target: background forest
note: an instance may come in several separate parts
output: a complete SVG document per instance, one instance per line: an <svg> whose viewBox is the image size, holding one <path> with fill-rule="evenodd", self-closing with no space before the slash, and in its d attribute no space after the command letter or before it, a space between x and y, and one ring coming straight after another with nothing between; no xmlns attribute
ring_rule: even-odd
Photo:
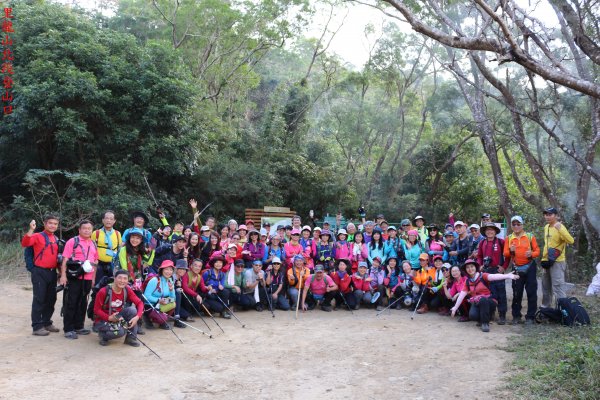
<svg viewBox="0 0 600 400"><path fill-rule="evenodd" d="M305 217L312 208L318 217L339 212L356 219L356 208L363 203L369 215L381 212L392 222L419 214L434 222L445 223L449 212L474 223L484 211L500 222L514 213L523 215L530 230L540 233L542 207L558 207L576 239L571 265L580 260L579 273L586 274L600 258L600 224L598 151L600 115L598 73L600 65L598 11L578 5L575 20L563 1L550 1L560 24L552 26L531 17L514 2L506 2L500 18L481 1L441 3L428 1L370 3L391 15L427 26L416 34L400 21L364 30L371 50L366 64L354 68L328 49L340 26L332 17L357 4L314 3L301 0L225 1L121 0L102 4L93 12L46 1L13 1L15 112L0 119L0 211L2 228L7 238L50 209L61 213L66 231L84 216L99 222L100 211L114 208L123 222L132 208L155 210L145 179L171 219L192 219L187 201L196 197L200 206L214 201L209 212L220 220L243 217L245 208L261 208L266 205L291 207ZM321 33L312 38L306 31L307 21L325 15ZM476 43L447 38L479 38Z"/></svg>

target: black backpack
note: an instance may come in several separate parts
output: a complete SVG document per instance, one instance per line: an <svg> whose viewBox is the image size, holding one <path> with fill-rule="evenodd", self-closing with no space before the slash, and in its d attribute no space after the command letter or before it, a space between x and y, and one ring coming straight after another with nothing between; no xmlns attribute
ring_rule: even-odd
<svg viewBox="0 0 600 400"><path fill-rule="evenodd" d="M566 326L571 326L590 325L591 323L588 313L580 302L576 297L569 297L567 298L561 298L557 300L557 305L562 317L562 324Z"/></svg>

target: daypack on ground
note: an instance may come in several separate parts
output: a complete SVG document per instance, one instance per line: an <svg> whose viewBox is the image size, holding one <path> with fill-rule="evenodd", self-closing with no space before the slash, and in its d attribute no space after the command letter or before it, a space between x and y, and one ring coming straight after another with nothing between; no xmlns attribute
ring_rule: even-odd
<svg viewBox="0 0 600 400"><path fill-rule="evenodd" d="M575 297L569 297L567 298L562 298L557 301L559 311L561 312L562 318L562 324L568 326L590 325L591 323L589 316L587 312L582 305L579 300Z"/></svg>

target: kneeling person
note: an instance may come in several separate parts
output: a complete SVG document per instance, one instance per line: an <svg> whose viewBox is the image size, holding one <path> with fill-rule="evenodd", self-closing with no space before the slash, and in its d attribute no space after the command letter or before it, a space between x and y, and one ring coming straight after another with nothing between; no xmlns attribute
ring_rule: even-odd
<svg viewBox="0 0 600 400"><path fill-rule="evenodd" d="M322 301L321 309L328 312L332 310L331 305L331 301L337 293L338 287L332 279L332 278L325 274L323 265L315 265L315 274L308 276L305 280L304 290L303 290L301 303L302 310L313 309L316 305L318 301ZM310 296L308 296L309 290L310 292Z"/></svg>
<svg viewBox="0 0 600 400"><path fill-rule="evenodd" d="M106 346L109 340L117 339L126 335L125 343L135 347L140 345L136 338L138 327L137 323L143 313L144 307L142 302L128 285L128 273L124 270L117 270L115 274L114 282L104 287L97 293L94 305L95 325L99 333L100 345Z"/></svg>

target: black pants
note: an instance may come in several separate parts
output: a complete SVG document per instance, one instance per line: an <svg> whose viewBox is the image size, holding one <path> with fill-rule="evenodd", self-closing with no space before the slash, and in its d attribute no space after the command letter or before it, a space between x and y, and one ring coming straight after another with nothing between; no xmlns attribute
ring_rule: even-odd
<svg viewBox="0 0 600 400"><path fill-rule="evenodd" d="M105 321L100 321L94 324L98 331L100 339L107 340L111 340L119 338L124 336L129 333L123 326ZM127 322L134 318L137 314L137 310L135 306L130 306L122 309L120 314ZM133 335L137 335L139 321L133 328L129 329Z"/></svg>
<svg viewBox="0 0 600 400"><path fill-rule="evenodd" d="M421 297L421 301L418 305L419 308L425 305L430 306L434 306L430 303L435 299L437 293L433 293L430 289L431 288L422 287L419 292L417 298L417 302ZM416 302L415 305L417 305Z"/></svg>
<svg viewBox="0 0 600 400"><path fill-rule="evenodd" d="M92 284L92 280L74 279L68 281L67 287L65 290L63 302L63 316L64 332L76 331L84 328L84 322L86 313L88 298Z"/></svg>
<svg viewBox="0 0 600 400"><path fill-rule="evenodd" d="M208 294L205 298L205 306L212 312L216 313L220 313L224 311L225 307L219 299L220 298L225 304L228 304L230 295L230 291L228 289L224 289L219 291L215 294ZM217 298L218 294L219 298Z"/></svg>
<svg viewBox="0 0 600 400"><path fill-rule="evenodd" d="M183 298L182 292L180 292L178 288L176 291L176 302L175 315L178 316L184 320L186 320L190 315L190 314L185 307L182 307L183 301L182 302Z"/></svg>
<svg viewBox="0 0 600 400"><path fill-rule="evenodd" d="M188 294L182 293L182 302L181 307L187 314L187 318L191 315L198 315L198 313L202 311L202 306L198 302L195 297L189 296ZM184 313L182 312L181 316L183 317Z"/></svg>
<svg viewBox="0 0 600 400"><path fill-rule="evenodd" d="M31 315L32 327L34 331L49 325L53 323L51 319L54 312L57 297L56 293L57 279L57 274L55 269L48 269L35 266L31 272L31 279L33 287L33 295Z"/></svg>
<svg viewBox="0 0 600 400"><path fill-rule="evenodd" d="M255 307L256 302L252 294L237 293L232 291L229 297L230 303L234 305L238 306L245 310Z"/></svg>
<svg viewBox="0 0 600 400"><path fill-rule="evenodd" d="M336 293L334 297L336 302L336 308L347 308L348 305L352 310L356 307L357 303L356 298L352 293L351 291L342 294L340 290L335 292Z"/></svg>
<svg viewBox="0 0 600 400"><path fill-rule="evenodd" d="M504 280L500 281L496 281L490 282L489 287L492 295L498 302L497 307L499 316L505 318L507 311L507 305L506 284ZM494 274L499 273L499 267L492 267L487 269L483 272Z"/></svg>
<svg viewBox="0 0 600 400"><path fill-rule="evenodd" d="M436 308L438 309L443 307L448 308L452 307L452 302L445 295L442 288L436 293L435 292L434 296L429 303L431 308Z"/></svg>
<svg viewBox="0 0 600 400"><path fill-rule="evenodd" d="M524 289L527 294L527 310L526 319L534 319L537 308L537 288L536 265L533 261L527 272L525 277L521 277L517 280L512 281L513 294L512 309L512 314L513 318L519 318L522 316L521 312L523 295Z"/></svg>
<svg viewBox="0 0 600 400"><path fill-rule="evenodd" d="M481 323L489 323L491 314L495 311L496 307L496 302L490 297L486 298L482 297L477 304L472 303L469 312L469 320L479 321Z"/></svg>
<svg viewBox="0 0 600 400"><path fill-rule="evenodd" d="M332 291L330 292L325 292L323 296L322 305L323 306L331 306L331 302L337 293L337 291ZM314 308L315 307L317 303L317 299L314 298L313 294L309 290L309 294L308 292L306 298L306 303L310 308Z"/></svg>

